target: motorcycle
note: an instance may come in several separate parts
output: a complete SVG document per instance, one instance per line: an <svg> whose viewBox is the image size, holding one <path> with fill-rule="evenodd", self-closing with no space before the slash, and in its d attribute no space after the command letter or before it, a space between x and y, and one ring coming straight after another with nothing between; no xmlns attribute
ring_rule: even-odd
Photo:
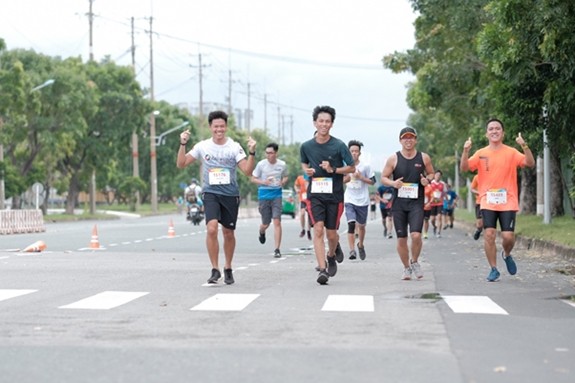
<svg viewBox="0 0 575 383"><path fill-rule="evenodd" d="M195 203L193 203L188 205L188 209L187 220L192 221L190 222L194 225L199 225L202 220L204 219L204 215L199 204Z"/></svg>

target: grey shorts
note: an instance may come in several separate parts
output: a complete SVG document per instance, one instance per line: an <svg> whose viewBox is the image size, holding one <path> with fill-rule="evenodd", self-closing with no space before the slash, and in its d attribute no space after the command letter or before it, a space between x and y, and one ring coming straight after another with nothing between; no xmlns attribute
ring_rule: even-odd
<svg viewBox="0 0 575 383"><path fill-rule="evenodd" d="M369 207L368 205L364 206L357 206L350 203L344 203L346 218L348 222L355 222L361 225L365 225L367 221L368 211Z"/></svg>
<svg viewBox="0 0 575 383"><path fill-rule="evenodd" d="M272 219L277 219L281 220L282 206L282 197L271 200L259 200L259 211L261 216L262 224L266 225L270 224Z"/></svg>

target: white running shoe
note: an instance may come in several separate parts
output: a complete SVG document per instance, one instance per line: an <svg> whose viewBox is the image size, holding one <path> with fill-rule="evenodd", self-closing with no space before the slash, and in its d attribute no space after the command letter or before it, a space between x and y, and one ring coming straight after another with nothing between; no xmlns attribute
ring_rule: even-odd
<svg viewBox="0 0 575 383"><path fill-rule="evenodd" d="M413 272L417 279L421 279L423 277L423 273L422 273L420 264L417 262L412 262L411 264L411 268Z"/></svg>
<svg viewBox="0 0 575 383"><path fill-rule="evenodd" d="M408 267L404 269L402 277L402 280L411 280L412 270L410 267Z"/></svg>

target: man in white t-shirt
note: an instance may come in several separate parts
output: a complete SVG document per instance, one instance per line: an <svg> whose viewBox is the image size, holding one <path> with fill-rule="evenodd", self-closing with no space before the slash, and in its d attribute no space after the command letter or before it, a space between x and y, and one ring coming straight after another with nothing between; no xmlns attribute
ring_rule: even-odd
<svg viewBox="0 0 575 383"><path fill-rule="evenodd" d="M369 185L374 185L376 181L374 173L369 164L360 162L361 150L363 143L356 140L352 140L347 144L355 164L355 172L349 174L344 177L346 188L344 195L344 204L348 227L348 240L350 251L349 259L354 260L357 256L355 249L355 234L357 228L358 238L358 242L357 246L360 260L364 260L366 256L364 245L365 231L370 202Z"/></svg>
<svg viewBox="0 0 575 383"><path fill-rule="evenodd" d="M225 256L224 271L224 283L229 284L234 283L232 264L236 241L234 232L236 225L240 201L240 196L237 178L237 167L247 176L251 177L255 164L255 155L256 141L249 137L247 143L249 156L247 156L240 144L226 136L228 115L222 111L214 111L209 114L208 119L212 137L196 143L190 151L186 152L186 145L190 137L190 131L186 130L180 134L180 147L177 158L177 168L184 168L198 160L202 161L203 199L207 230L206 245L212 268L212 273L207 283L216 283L221 277L219 266L219 258L218 224L222 225L223 241L223 247Z"/></svg>

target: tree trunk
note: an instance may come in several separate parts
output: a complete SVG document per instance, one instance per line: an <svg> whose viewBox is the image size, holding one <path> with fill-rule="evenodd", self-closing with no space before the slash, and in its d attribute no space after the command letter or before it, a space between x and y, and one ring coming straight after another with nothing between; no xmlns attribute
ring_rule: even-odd
<svg viewBox="0 0 575 383"><path fill-rule="evenodd" d="M565 211L563 205L563 186L562 171L560 163L560 159L556 153L551 152L550 164L551 192L551 215L555 217L556 216L565 216Z"/></svg>
<svg viewBox="0 0 575 383"><path fill-rule="evenodd" d="M73 175L70 181L68 189L68 194L66 200L66 208L65 213L73 216L80 189L79 181L77 175Z"/></svg>
<svg viewBox="0 0 575 383"><path fill-rule="evenodd" d="M523 168L520 173L521 174L520 197L520 212L527 214L536 214L537 206L537 181L536 183L537 173L535 168Z"/></svg>

